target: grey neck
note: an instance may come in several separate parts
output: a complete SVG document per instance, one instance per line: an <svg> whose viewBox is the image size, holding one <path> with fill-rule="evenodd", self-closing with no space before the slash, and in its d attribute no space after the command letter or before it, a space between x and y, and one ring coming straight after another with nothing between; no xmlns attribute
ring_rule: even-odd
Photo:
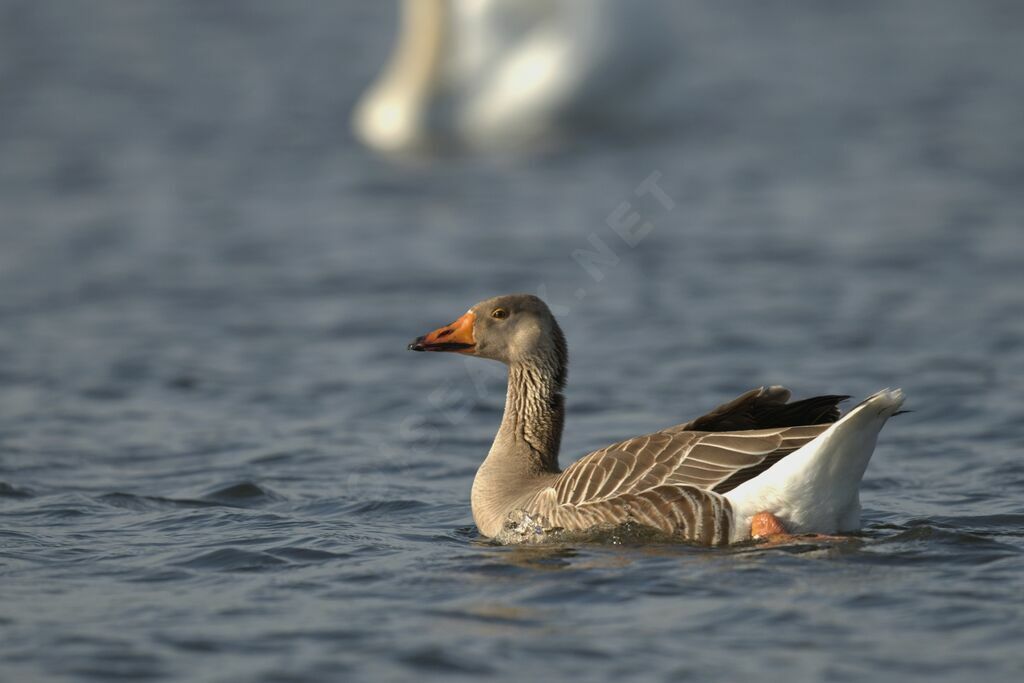
<svg viewBox="0 0 1024 683"><path fill-rule="evenodd" d="M504 435L518 444L521 464L529 471L537 473L559 473L558 457L564 420L564 398L556 381L556 372L538 364L516 364L509 367L507 396L503 419L499 431L499 436Z"/></svg>
<svg viewBox="0 0 1024 683"><path fill-rule="evenodd" d="M479 469L473 484L472 503L474 518L482 533L493 537L500 531L508 513L549 483L559 471L558 456L564 419L564 396L560 393L564 369L553 364L535 362L514 364L509 367L507 395L503 419L488 456Z"/></svg>

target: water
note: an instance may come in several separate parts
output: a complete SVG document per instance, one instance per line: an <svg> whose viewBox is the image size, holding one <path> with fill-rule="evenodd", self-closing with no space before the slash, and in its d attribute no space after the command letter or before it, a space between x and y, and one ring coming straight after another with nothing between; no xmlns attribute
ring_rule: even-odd
<svg viewBox="0 0 1024 683"><path fill-rule="evenodd" d="M346 130L346 113L387 52L393 10L384 3L6 3L0 8L0 678L13 681L76 680L302 681L437 678L640 680L1019 680L1024 671L1024 388L1024 131L1023 12L1017 3L861 3L854 7L691 4L680 15L679 114L670 128L586 143L540 161L515 163L453 159L440 164L392 165L355 146ZM638 544L508 548L486 544L472 528L468 487L499 420L504 393L498 366L462 358L408 353L404 345L488 295L544 291L567 332L572 357L563 463L608 442L685 420L754 385L782 382L801 395L903 386L912 412L887 424L864 483L865 532L849 542L722 550ZM655 226L631 249L605 223L624 200ZM598 263L599 283L570 254L593 249L592 234L616 253L617 263ZM674 208L633 193L655 171Z"/></svg>

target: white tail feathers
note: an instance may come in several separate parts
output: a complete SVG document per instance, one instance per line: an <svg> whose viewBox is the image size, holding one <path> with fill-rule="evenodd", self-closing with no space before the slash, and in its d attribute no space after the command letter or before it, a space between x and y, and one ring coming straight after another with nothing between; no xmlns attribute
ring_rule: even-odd
<svg viewBox="0 0 1024 683"><path fill-rule="evenodd" d="M725 494L734 509L733 542L750 537L750 519L759 512L770 512L780 519L790 533L833 533L839 531L854 531L860 529L860 483L874 449L878 433L886 421L899 410L903 402L903 392L899 389L886 389L876 393L858 405L820 435L761 474Z"/></svg>

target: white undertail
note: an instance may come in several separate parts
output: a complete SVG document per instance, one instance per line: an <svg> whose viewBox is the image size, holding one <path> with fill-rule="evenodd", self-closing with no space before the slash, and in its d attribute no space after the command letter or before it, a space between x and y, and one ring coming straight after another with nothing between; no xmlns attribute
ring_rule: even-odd
<svg viewBox="0 0 1024 683"><path fill-rule="evenodd" d="M751 517L760 512L770 512L780 519L790 533L829 533L855 531L860 528L860 484L876 443L877 435L887 420L898 411L903 402L903 391L886 389L874 394L853 409L820 435L761 474L725 494L732 505L734 513L733 542L750 537Z"/></svg>

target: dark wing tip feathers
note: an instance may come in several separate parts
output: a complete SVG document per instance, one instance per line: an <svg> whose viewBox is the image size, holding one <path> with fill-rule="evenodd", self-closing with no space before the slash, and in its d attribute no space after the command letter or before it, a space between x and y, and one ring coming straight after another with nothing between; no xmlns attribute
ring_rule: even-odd
<svg viewBox="0 0 1024 683"><path fill-rule="evenodd" d="M833 423L841 416L838 404L850 397L845 395L823 395L768 408L757 415L759 422L763 422L763 428L790 427Z"/></svg>
<svg viewBox="0 0 1024 683"><path fill-rule="evenodd" d="M789 392L781 387L763 387L748 392L687 424L686 429L697 431L732 431L826 424L836 421L840 417L839 403L850 397L843 395L824 395L788 403Z"/></svg>

